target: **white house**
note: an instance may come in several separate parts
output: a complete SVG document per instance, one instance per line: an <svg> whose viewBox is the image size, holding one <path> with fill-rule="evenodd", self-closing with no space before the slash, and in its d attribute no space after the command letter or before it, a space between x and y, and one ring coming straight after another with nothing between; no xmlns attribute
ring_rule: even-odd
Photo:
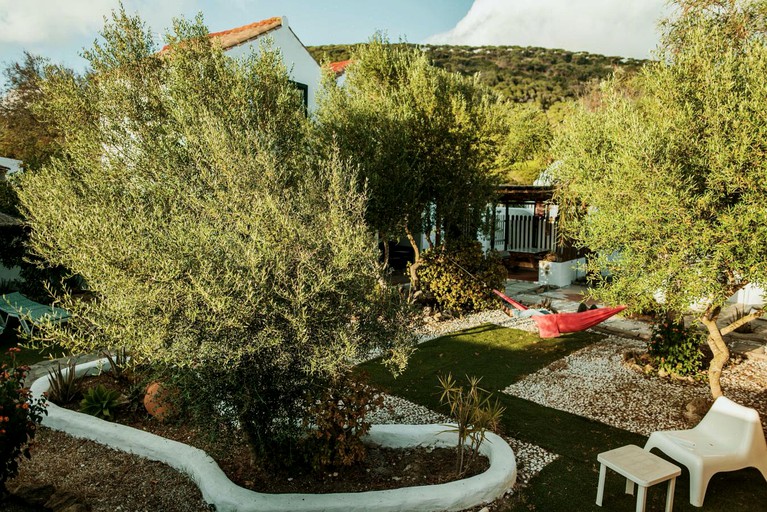
<svg viewBox="0 0 767 512"><path fill-rule="evenodd" d="M316 108L316 101L317 93L321 84L321 68L290 27L286 16L270 18L239 27L209 34L210 37L218 40L228 55L235 58L247 55L254 50L259 51L259 39L263 37L269 37L273 40L274 46L280 50L284 64L288 70L290 78L303 93L308 112L314 112Z"/></svg>
<svg viewBox="0 0 767 512"><path fill-rule="evenodd" d="M3 157L0 157L0 181L5 180L7 174L12 174L21 171L22 165L22 161Z"/></svg>

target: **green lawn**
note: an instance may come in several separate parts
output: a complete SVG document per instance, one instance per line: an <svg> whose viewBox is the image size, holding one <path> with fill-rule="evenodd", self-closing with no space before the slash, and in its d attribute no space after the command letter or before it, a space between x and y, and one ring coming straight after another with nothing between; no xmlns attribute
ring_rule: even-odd
<svg viewBox="0 0 767 512"><path fill-rule="evenodd" d="M485 325L459 333L423 343L411 359L407 371L395 380L377 360L362 364L360 368L370 374L372 382L382 389L433 409L446 411L439 406L437 376L450 372L460 380L466 375L483 377L482 387L494 392L506 408L503 423L505 433L560 455L559 459L545 468L526 488L521 490L509 510L565 511L600 510L634 510L635 498L624 494L624 480L608 470L604 507L596 507L595 502L598 474L597 453L628 444L644 445L646 437L500 393L506 386L562 357L603 338L596 334L578 333L551 340L542 340L536 335L517 330ZM685 471L678 480L674 510L733 511L767 511L767 484L756 469L716 475L711 481L703 510L689 505L689 478ZM650 488L647 510L664 510L665 484Z"/></svg>

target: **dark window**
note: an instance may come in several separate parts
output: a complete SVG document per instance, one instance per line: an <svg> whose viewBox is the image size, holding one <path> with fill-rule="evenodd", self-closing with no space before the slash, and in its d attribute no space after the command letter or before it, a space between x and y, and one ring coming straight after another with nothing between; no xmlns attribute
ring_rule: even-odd
<svg viewBox="0 0 767 512"><path fill-rule="evenodd" d="M293 86L300 91L303 101L305 113L308 113L308 86L309 85L294 81L289 81Z"/></svg>

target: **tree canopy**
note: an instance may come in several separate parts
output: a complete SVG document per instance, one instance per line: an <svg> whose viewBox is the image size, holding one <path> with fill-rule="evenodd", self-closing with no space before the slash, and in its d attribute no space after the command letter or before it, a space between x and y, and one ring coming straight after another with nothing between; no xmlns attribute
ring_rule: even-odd
<svg viewBox="0 0 767 512"><path fill-rule="evenodd" d="M364 222L365 197L357 190L355 173L337 158L317 159L308 153L306 119L300 99L275 49L266 46L243 59L230 59L208 36L202 21L176 21L168 50L158 53L153 37L140 20L120 11L106 24L100 41L84 54L93 68L83 77L54 72L42 82L47 110L62 132L62 153L36 173L25 173L19 195L32 231L31 248L51 264L60 264L83 277L94 297L92 302L61 297L73 319L48 335L72 351L93 351L109 347L126 347L135 359L185 375L196 403L216 415L225 410L244 430L253 447L263 447L299 425L307 392L346 372L360 355L379 349L397 369L404 365L412 340L398 295L380 284L372 235Z"/></svg>
<svg viewBox="0 0 767 512"><path fill-rule="evenodd" d="M415 249L414 232L436 233L437 243L442 238L474 237L480 228L486 207L492 200L499 173L517 161L530 158L533 136L547 137L547 126L541 113L529 107L519 107L503 101L475 78L469 78L431 66L425 54L408 45L390 44L378 36L369 43L355 47L352 64L347 67L343 86L339 86L329 76L317 114L317 131L324 147L337 146L342 156L358 166L369 197L367 219L385 240L398 238L407 232Z"/></svg>
<svg viewBox="0 0 767 512"><path fill-rule="evenodd" d="M9 64L4 70L5 82L0 103L0 156L22 160L25 169L37 169L56 152L56 129L51 120L43 117L39 111L35 111L33 105L42 103L42 93L40 85L50 65L44 58L25 52L23 61Z"/></svg>
<svg viewBox="0 0 767 512"><path fill-rule="evenodd" d="M678 315L695 309L709 333L708 342L715 356L708 371L713 396L721 395L719 375L730 354L721 337L760 312L720 329L715 323L727 299L748 284L767 285L767 161L763 158L767 147L767 83L763 80L767 69L767 3L760 1L720 0L684 0L677 2L678 14L665 22L660 61L647 65L635 79L615 78L605 83L599 94L567 120L554 145L554 153L563 163L556 169L562 184L558 199L563 206L566 232L599 255L591 260L593 271L609 270L597 292L608 300L625 302L638 309L660 307Z"/></svg>

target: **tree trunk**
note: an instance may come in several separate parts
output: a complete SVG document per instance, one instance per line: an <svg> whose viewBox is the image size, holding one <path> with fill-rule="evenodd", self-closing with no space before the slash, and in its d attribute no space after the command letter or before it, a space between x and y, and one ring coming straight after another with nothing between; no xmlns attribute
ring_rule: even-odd
<svg viewBox="0 0 767 512"><path fill-rule="evenodd" d="M409 268L411 284L411 294L419 289L419 282L417 274L417 270L420 265L421 260L420 256L420 252L414 237L406 222L405 228L405 232L414 252L414 263Z"/></svg>
<svg viewBox="0 0 767 512"><path fill-rule="evenodd" d="M723 395L720 382L721 375L724 365L728 362L730 354L727 346L723 339L722 333L716 323L721 308L717 307L712 309L708 308L704 314L700 317L700 321L706 326L708 333L707 342L713 353L713 358L709 366L708 374L711 393L714 400Z"/></svg>
<svg viewBox="0 0 767 512"><path fill-rule="evenodd" d="M263 454L263 441L258 431L254 426L251 420L250 415L252 397L249 389L245 387L246 402L240 410L238 416L239 422L246 441L250 456L251 462L255 467L258 463L259 459Z"/></svg>
<svg viewBox="0 0 767 512"><path fill-rule="evenodd" d="M383 245L383 256L382 271L386 271L389 261L390 253L389 249L388 240L384 237L382 233L379 233L379 240Z"/></svg>

